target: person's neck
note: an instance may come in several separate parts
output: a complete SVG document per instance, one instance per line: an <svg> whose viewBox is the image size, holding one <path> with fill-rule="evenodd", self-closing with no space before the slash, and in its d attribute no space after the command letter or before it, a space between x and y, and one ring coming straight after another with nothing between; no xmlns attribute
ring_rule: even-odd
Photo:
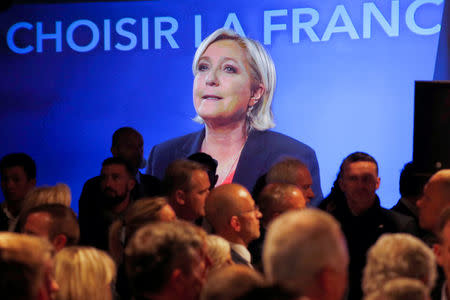
<svg viewBox="0 0 450 300"><path fill-rule="evenodd" d="M236 148L240 148L245 142L247 137L247 131L245 119L240 121L234 122L220 126L216 124L212 123L207 123L207 126L205 128L205 136L203 144L204 147L209 148L214 152L214 150L228 148L235 145Z"/></svg>
<svg viewBox="0 0 450 300"><path fill-rule="evenodd" d="M223 231L225 232L217 232L216 234L222 237L231 243L238 244L245 246L246 248L248 247L248 243L247 243L240 237L234 234L227 232Z"/></svg>
<svg viewBox="0 0 450 300"><path fill-rule="evenodd" d="M125 200L113 207L113 212L117 214L121 213L126 210L130 203L130 197L129 193L125 199Z"/></svg>
<svg viewBox="0 0 450 300"><path fill-rule="evenodd" d="M18 205L12 204L8 202L5 202L5 206L8 212L15 218L19 215L20 211L20 207Z"/></svg>

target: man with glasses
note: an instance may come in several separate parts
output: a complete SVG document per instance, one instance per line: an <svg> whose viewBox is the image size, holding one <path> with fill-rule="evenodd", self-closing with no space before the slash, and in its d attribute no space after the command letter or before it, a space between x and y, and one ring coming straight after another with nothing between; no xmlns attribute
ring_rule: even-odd
<svg viewBox="0 0 450 300"><path fill-rule="evenodd" d="M242 264L252 267L251 260L251 255L247 248L249 243L260 236L260 219L262 215L255 203L252 197L246 188L238 184L224 184L212 190L207 199L205 204L206 218L213 228L216 234L224 238L230 243L232 258L235 263Z"/></svg>

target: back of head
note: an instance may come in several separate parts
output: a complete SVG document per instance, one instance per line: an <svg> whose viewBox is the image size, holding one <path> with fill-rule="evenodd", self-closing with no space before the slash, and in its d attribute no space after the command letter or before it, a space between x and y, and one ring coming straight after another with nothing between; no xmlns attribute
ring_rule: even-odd
<svg viewBox="0 0 450 300"><path fill-rule="evenodd" d="M71 191L68 185L59 183L54 186L43 186L35 188L26 195L25 200L22 211L26 211L34 207L45 204L60 204L65 206L70 207L71 203Z"/></svg>
<svg viewBox="0 0 450 300"><path fill-rule="evenodd" d="M112 138L112 147L116 147L119 146L120 143L122 138L127 137L132 135L136 135L141 137L142 138L141 134L135 129L131 127L121 127L114 132Z"/></svg>
<svg viewBox="0 0 450 300"><path fill-rule="evenodd" d="M424 185L425 185L429 177L421 174L413 162L408 162L401 171L399 185L400 193L402 197L418 197L422 194Z"/></svg>
<svg viewBox="0 0 450 300"><path fill-rule="evenodd" d="M141 297L145 294L156 294L165 289L174 270L178 269L185 274L190 274L192 271L192 263L199 251L204 247L206 235L201 229L187 222L178 220L173 222L159 222L148 224L139 229L133 236L129 242L125 250L125 265L131 288L135 297Z"/></svg>
<svg viewBox="0 0 450 300"><path fill-rule="evenodd" d="M202 291L200 299L203 300L232 300L244 294L255 287L263 286L264 282L263 276L254 270L242 265L234 265L225 268L219 272L212 274L209 278Z"/></svg>
<svg viewBox="0 0 450 300"><path fill-rule="evenodd" d="M77 245L79 241L80 235L80 231L78 222L77 217L75 213L71 208L62 204L54 203L52 204L45 204L37 206L25 211L21 215L19 219L18 225L21 231L23 230L28 217L32 214L37 213L47 213L50 217L51 220L48 235L50 240L52 240L57 236L61 234L66 237L66 241L65 246L70 246Z"/></svg>
<svg viewBox="0 0 450 300"><path fill-rule="evenodd" d="M1 159L0 164L0 171L2 175L5 169L14 167L19 166L23 168L29 180L30 179L35 179L36 177L36 165L33 159L28 155L24 153L13 153L6 155Z"/></svg>
<svg viewBox="0 0 450 300"><path fill-rule="evenodd" d="M420 240L408 234L399 233L395 234L383 234L369 250L367 254L367 262L364 271L362 286L364 294L368 295L379 289L390 280L401 277L422 280L430 290L434 285L436 274L435 256L430 248Z"/></svg>
<svg viewBox="0 0 450 300"><path fill-rule="evenodd" d="M210 273L221 270L228 265L232 264L231 257L231 250L229 242L223 238L219 236L211 234L207 236L207 249L209 257L210 257L212 266L211 265Z"/></svg>
<svg viewBox="0 0 450 300"><path fill-rule="evenodd" d="M298 187L292 184L282 183L271 183L266 186L261 192L258 198L258 202L260 210L262 214L262 220L265 227L268 223L278 215L289 210L294 209L301 209L306 207L306 201L302 193L298 188Z"/></svg>
<svg viewBox="0 0 450 300"><path fill-rule="evenodd" d="M127 242L136 231L141 227L152 222L161 221L161 211L168 203L166 197L153 197L151 198L142 198L132 204L127 210L123 218L120 218L114 221L110 227L109 236L109 244L110 252L115 261L118 263L122 261L123 249Z"/></svg>
<svg viewBox="0 0 450 300"><path fill-rule="evenodd" d="M271 284L277 284L290 291L299 294L305 294L306 290L316 288L315 276L322 270L327 267L346 272L348 257L345 240L338 223L332 216L320 210L308 209L287 212L277 218L269 225L263 250L263 264L267 278Z"/></svg>
<svg viewBox="0 0 450 300"><path fill-rule="evenodd" d="M66 247L55 255L55 276L60 288L55 299L60 300L72 299L70 300L95 299L107 299L111 292L107 289L114 280L116 276L116 267L113 261L106 252L90 247Z"/></svg>
<svg viewBox="0 0 450 300"><path fill-rule="evenodd" d="M1 232L0 235L0 294L2 299L10 300L24 300L37 299L38 292L42 285L44 280L45 267L48 261L52 256L53 250L49 242L40 238L36 237L13 233Z"/></svg>
<svg viewBox="0 0 450 300"><path fill-rule="evenodd" d="M217 160L216 160L208 154L202 152L198 152L193 154L188 157L188 160L194 161L199 163L206 167L208 175L211 185L211 189L214 188L218 178L218 175L216 175L217 168L218 164Z"/></svg>
<svg viewBox="0 0 450 300"><path fill-rule="evenodd" d="M197 162L183 159L172 162L167 168L162 182L163 188L167 195L172 195L175 191L180 189L186 191L190 190L190 182L192 174L195 170L201 170L206 171L206 167L201 164Z"/></svg>
<svg viewBox="0 0 450 300"><path fill-rule="evenodd" d="M297 185L299 180L298 179L300 169L304 169L308 170L306 165L299 160L295 158L286 158L272 166L267 174L266 179L266 184L273 183L286 183L290 184Z"/></svg>
<svg viewBox="0 0 450 300"><path fill-rule="evenodd" d="M428 287L423 284L420 280L408 278L397 278L387 282L380 289L364 298L364 300L422 300L426 300L430 299L429 294L430 291Z"/></svg>

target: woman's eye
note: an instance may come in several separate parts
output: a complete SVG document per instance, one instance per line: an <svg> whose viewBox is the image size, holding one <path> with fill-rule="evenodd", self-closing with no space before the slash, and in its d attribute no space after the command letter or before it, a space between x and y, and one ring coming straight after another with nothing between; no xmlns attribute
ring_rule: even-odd
<svg viewBox="0 0 450 300"><path fill-rule="evenodd" d="M235 67L231 66L225 66L224 69L226 72L231 73L236 73L237 71L237 69Z"/></svg>
<svg viewBox="0 0 450 300"><path fill-rule="evenodd" d="M199 72L200 71L204 71L208 69L208 66L205 64L199 64L197 68Z"/></svg>

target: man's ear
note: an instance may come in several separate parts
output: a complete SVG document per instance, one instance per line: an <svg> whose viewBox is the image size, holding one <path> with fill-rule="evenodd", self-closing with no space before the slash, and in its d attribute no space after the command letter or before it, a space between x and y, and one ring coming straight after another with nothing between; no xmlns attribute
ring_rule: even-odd
<svg viewBox="0 0 450 300"><path fill-rule="evenodd" d="M133 190L136 184L136 180L134 178L130 178L129 182L128 183L128 189L129 191Z"/></svg>
<svg viewBox="0 0 450 300"><path fill-rule="evenodd" d="M344 184L342 178L339 178L338 180L339 188L342 190L340 191L344 191Z"/></svg>
<svg viewBox="0 0 450 300"><path fill-rule="evenodd" d="M235 230L233 231L240 232L241 230L241 225L238 217L236 216L232 216L230 220L229 225Z"/></svg>
<svg viewBox="0 0 450 300"><path fill-rule="evenodd" d="M66 245L67 241L67 237L63 234L58 234L57 236L53 238L52 243L56 251L57 252L63 249Z"/></svg>
<svg viewBox="0 0 450 300"><path fill-rule="evenodd" d="M378 190L380 186L380 181L381 181L380 177L377 177L376 182L376 190Z"/></svg>
<svg viewBox="0 0 450 300"><path fill-rule="evenodd" d="M443 265L442 256L442 246L440 244L436 243L434 244L433 245L433 251L435 255L437 264L441 266Z"/></svg>
<svg viewBox="0 0 450 300"><path fill-rule="evenodd" d="M185 205L186 203L185 196L185 192L183 190L179 189L175 191L175 199L177 204L181 205Z"/></svg>
<svg viewBox="0 0 450 300"><path fill-rule="evenodd" d="M113 157L117 157L118 155L118 150L116 146L111 146L110 150L113 156Z"/></svg>

